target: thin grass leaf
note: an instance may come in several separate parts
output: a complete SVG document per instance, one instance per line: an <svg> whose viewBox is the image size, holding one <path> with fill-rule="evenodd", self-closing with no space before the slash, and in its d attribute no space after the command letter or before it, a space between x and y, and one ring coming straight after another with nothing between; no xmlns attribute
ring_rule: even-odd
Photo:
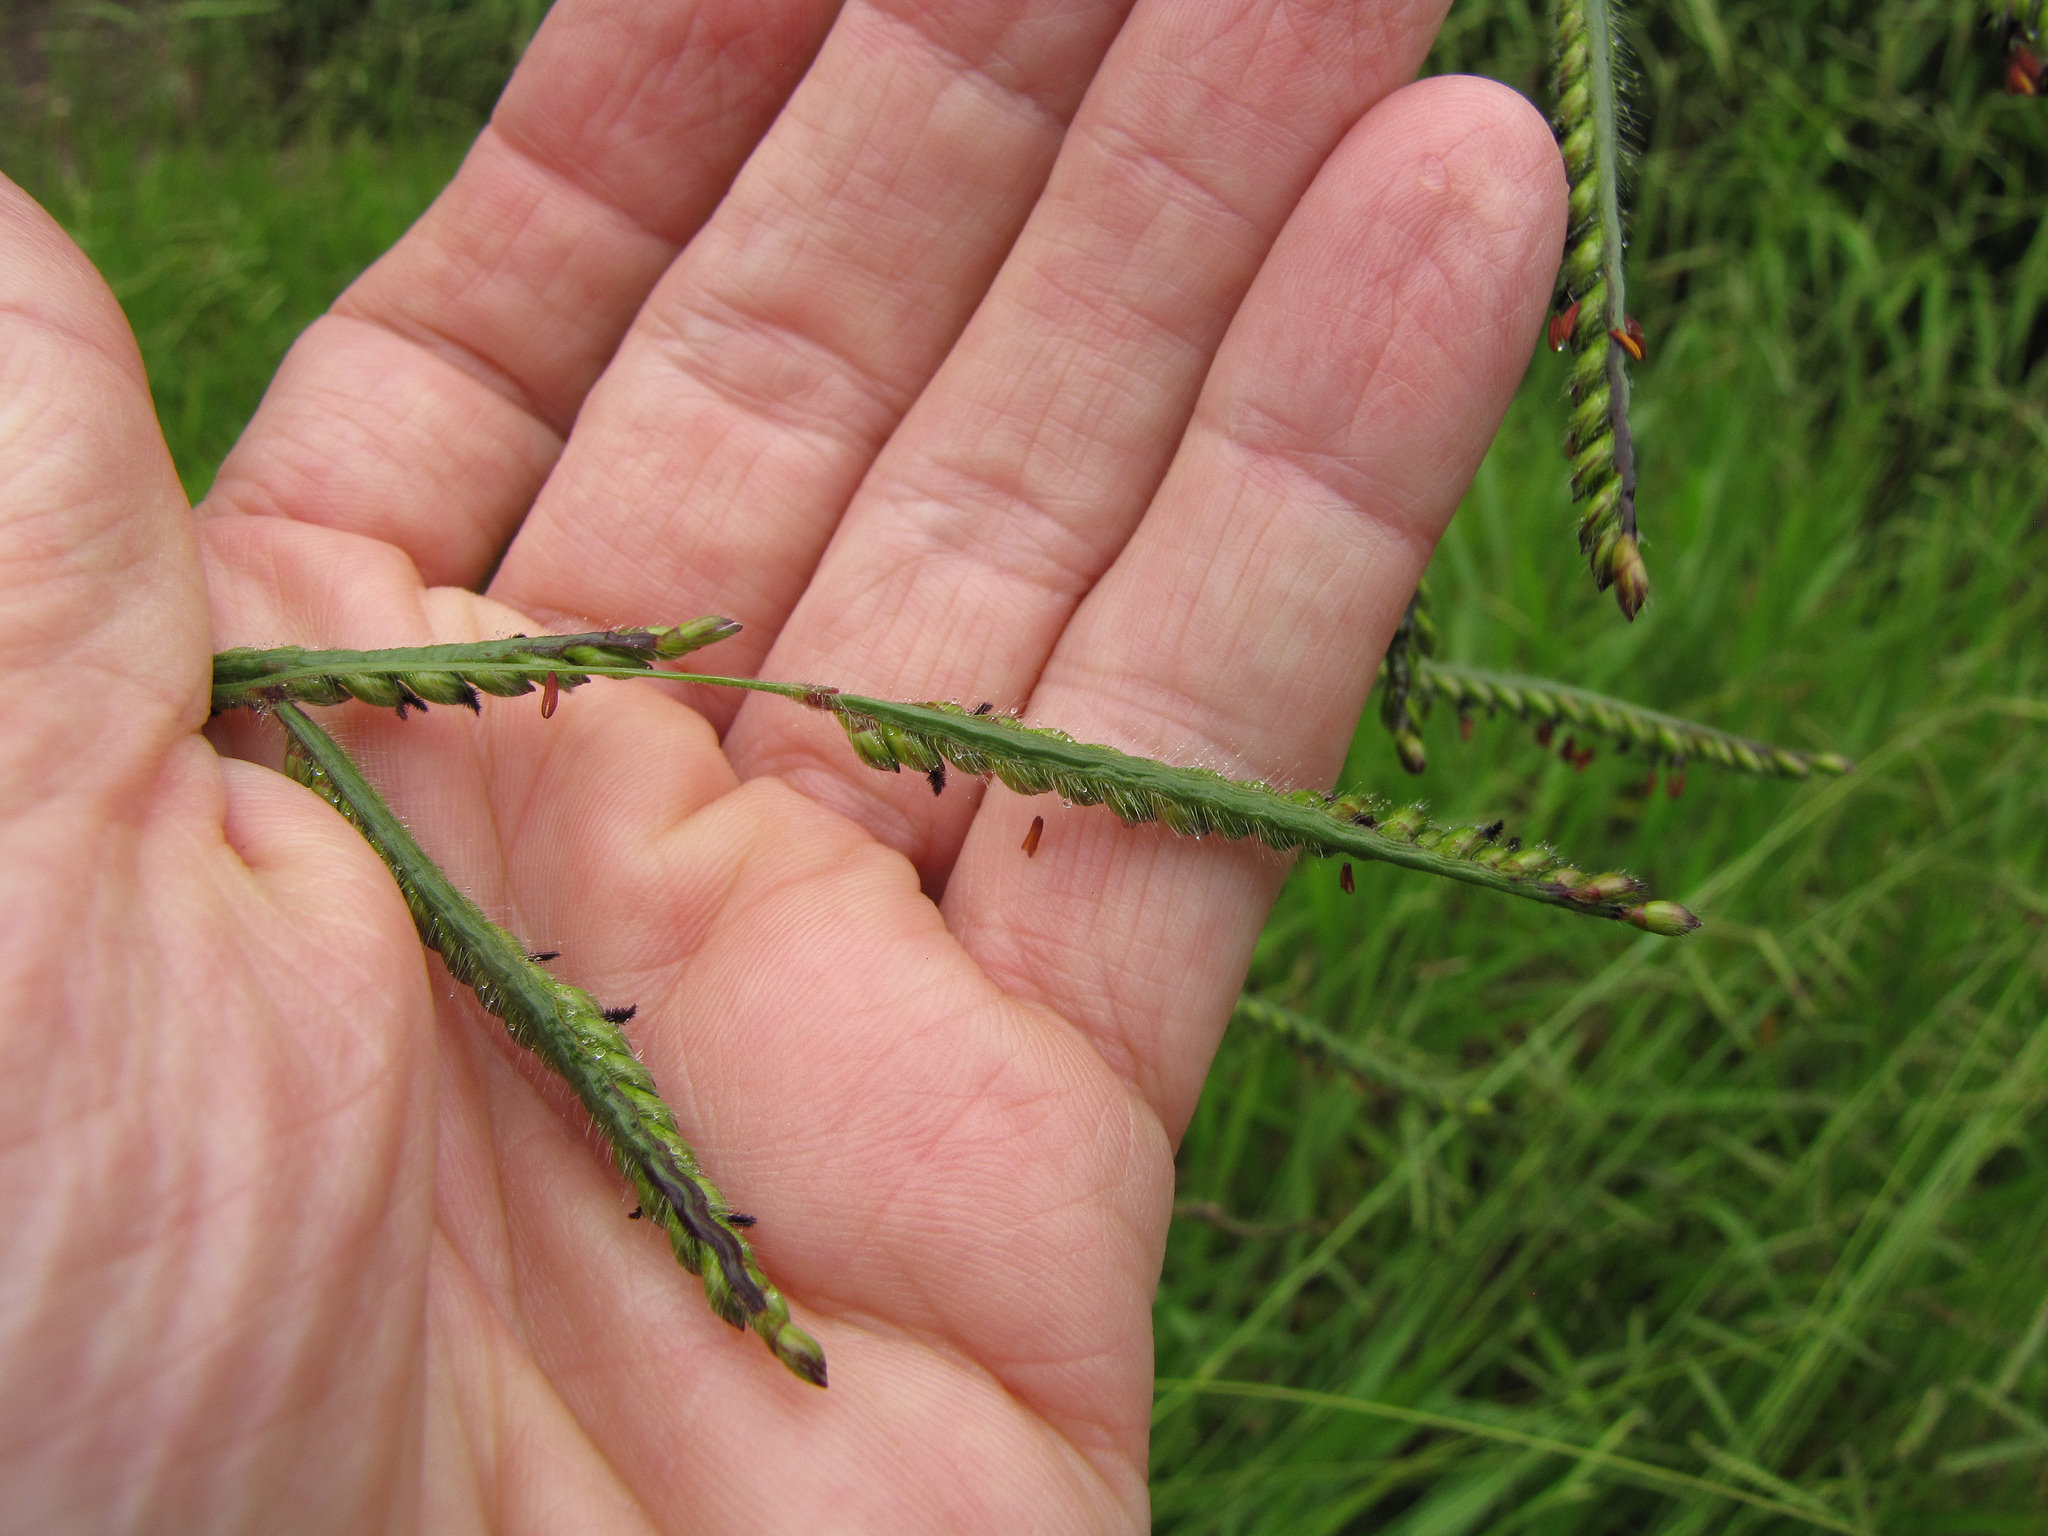
<svg viewBox="0 0 2048 1536"><path fill-rule="evenodd" d="M1629 359L1642 357L1641 333L1626 310L1622 201L1622 93L1625 76L1614 0L1557 0L1555 28L1556 127L1569 178L1569 236L1560 276L1560 315L1552 334L1573 353L1568 387L1572 406L1566 442L1574 500L1584 503L1578 538L1600 591L1612 587L1623 615L1632 620L1648 597L1648 580L1637 537L1635 455L1629 416Z"/></svg>
<svg viewBox="0 0 2048 1536"><path fill-rule="evenodd" d="M288 734L287 772L334 805L379 853L402 893L424 943L441 954L451 975L473 991L484 1008L505 1022L514 1040L534 1053L573 1088L637 1192L643 1213L666 1229L679 1262L703 1279L707 1299L716 1314L737 1328L752 1327L788 1370L821 1387L827 1382L824 1356L816 1341L792 1322L787 1304L758 1267L737 1217L697 1163L646 1068L638 1061L618 1024L587 993L554 977L506 930L490 922L429 858L337 743L292 702L275 704L274 712Z"/></svg>
<svg viewBox="0 0 2048 1536"><path fill-rule="evenodd" d="M1725 1499L1846 1536L1866 1536L1865 1528L1821 1509L1762 1496L1736 1487L1591 1447L1473 1419L1365 1399L1256 1382L1219 1380L1189 1381L1161 1378L1156 1387L1205 1395L1264 1400L1366 1416L1525 1448L1572 1459L1583 1467L1597 1467L1623 1479L1661 1492L1699 1494Z"/></svg>
<svg viewBox="0 0 2048 1536"><path fill-rule="evenodd" d="M1255 1030L1276 1037L1305 1058L1345 1072L1364 1087L1386 1089L1425 1100L1450 1114L1482 1117L1493 1112L1491 1101L1473 1096L1456 1085L1418 1071L1357 1040L1342 1036L1305 1014L1251 993L1244 993L1236 1002L1231 1021L1233 1027Z"/></svg>

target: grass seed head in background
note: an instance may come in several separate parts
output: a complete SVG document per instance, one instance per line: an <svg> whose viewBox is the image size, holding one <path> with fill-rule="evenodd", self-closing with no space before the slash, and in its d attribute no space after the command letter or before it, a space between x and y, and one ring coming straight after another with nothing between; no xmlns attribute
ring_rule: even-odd
<svg viewBox="0 0 2048 1536"><path fill-rule="evenodd" d="M1641 328L1628 312L1624 267L1622 96L1625 75L1615 0L1557 0L1555 27L1556 126L1570 184L1568 240L1560 276L1559 319L1552 324L1553 346L1568 346L1572 355L1569 389L1572 407L1566 442L1574 500L1583 504L1578 540L1600 590L1613 589L1622 614L1633 621L1647 599L1649 585L1637 535L1635 451L1630 416L1629 361L1644 358Z"/></svg>

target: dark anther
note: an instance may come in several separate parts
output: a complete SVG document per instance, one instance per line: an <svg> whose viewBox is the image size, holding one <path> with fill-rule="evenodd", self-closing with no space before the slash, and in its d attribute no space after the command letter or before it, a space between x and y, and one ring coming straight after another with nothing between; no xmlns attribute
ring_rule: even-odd
<svg viewBox="0 0 2048 1536"><path fill-rule="evenodd" d="M626 1005L621 1007L602 1009L602 1016L609 1022L616 1024L622 1024L632 1019L637 1014L637 1005Z"/></svg>
<svg viewBox="0 0 2048 1536"><path fill-rule="evenodd" d="M1550 746L1553 736L1554 728L1552 722L1545 720L1538 724L1535 734L1538 745L1546 749Z"/></svg>
<svg viewBox="0 0 2048 1536"><path fill-rule="evenodd" d="M982 701L972 713L977 716L984 716L990 714L994 707L992 701Z"/></svg>
<svg viewBox="0 0 2048 1536"><path fill-rule="evenodd" d="M1509 853L1518 852L1522 846L1522 842L1519 836L1511 836L1506 843L1506 848Z"/></svg>
<svg viewBox="0 0 2048 1536"><path fill-rule="evenodd" d="M725 1219L729 1226L745 1229L756 1225L757 1218L751 1215L734 1212L727 1215Z"/></svg>
<svg viewBox="0 0 2048 1536"><path fill-rule="evenodd" d="M643 1218L643 1209L637 1204L628 1214L628 1220L638 1220Z"/></svg>
<svg viewBox="0 0 2048 1536"><path fill-rule="evenodd" d="M1491 843L1497 839L1504 827L1504 820L1496 820L1481 827L1477 831L1482 842Z"/></svg>
<svg viewBox="0 0 2048 1536"><path fill-rule="evenodd" d="M538 963L546 963L558 958L561 952L557 951L531 952L528 957L531 962Z"/></svg>
<svg viewBox="0 0 2048 1536"><path fill-rule="evenodd" d="M1347 861L1342 864L1340 871L1339 882L1340 888L1344 894L1351 895L1355 893L1355 884L1352 864Z"/></svg>
<svg viewBox="0 0 2048 1536"><path fill-rule="evenodd" d="M941 795L944 789L946 781L946 765L942 762L934 765L928 772L926 776L935 797Z"/></svg>
<svg viewBox="0 0 2048 1536"><path fill-rule="evenodd" d="M1352 816L1351 820L1354 825L1370 829L1376 826L1376 818L1368 811L1359 811Z"/></svg>

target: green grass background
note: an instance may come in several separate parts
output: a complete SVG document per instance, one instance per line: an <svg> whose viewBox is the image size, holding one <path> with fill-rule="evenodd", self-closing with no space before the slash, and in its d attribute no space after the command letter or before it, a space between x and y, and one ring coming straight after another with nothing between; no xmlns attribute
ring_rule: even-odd
<svg viewBox="0 0 2048 1536"><path fill-rule="evenodd" d="M1608 753L1577 774L1510 721L1432 722L1424 794L1446 813L1500 814L1553 835L1585 869L1624 864L1698 905L1710 926L1678 945L1373 867L1347 900L1327 865L1298 871L1262 939L1253 984L1449 1093L1367 1092L1252 1031L1230 1037L1180 1158L1182 1199L1158 1304L1157 1525L1171 1533L2038 1532L2048 1528L2048 1158L2039 1113L2048 1079L2048 389L2048 104L2001 95L2002 56L1964 4L1906 0L1654 0L1635 12L1639 145L1632 294L1653 350L1637 386L1643 513L1656 597L1628 627L1579 569L1560 455L1562 361L1541 354L1433 569L1446 658L1548 674L1795 746L1838 747L1862 760L1854 778L1794 786L1694 769L1682 799L1644 793L1642 761ZM0 16L0 167L47 202L106 272L134 322L187 488L201 492L292 336L410 221L450 173L542 8L538 0L41 0ZM1543 15L1529 0L1457 0L1433 67L1476 69L1540 92ZM1388 743L1366 726L1347 777L1399 791Z"/></svg>

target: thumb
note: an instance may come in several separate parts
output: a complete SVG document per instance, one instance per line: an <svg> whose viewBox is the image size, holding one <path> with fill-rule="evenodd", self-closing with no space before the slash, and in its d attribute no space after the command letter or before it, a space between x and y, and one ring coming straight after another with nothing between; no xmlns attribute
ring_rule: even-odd
<svg viewBox="0 0 2048 1536"><path fill-rule="evenodd" d="M209 629L190 513L155 419L140 356L117 302L81 252L24 192L0 176L0 657L7 679L0 691L0 815L60 794L116 790L151 770L169 742L196 729L206 712Z"/></svg>

